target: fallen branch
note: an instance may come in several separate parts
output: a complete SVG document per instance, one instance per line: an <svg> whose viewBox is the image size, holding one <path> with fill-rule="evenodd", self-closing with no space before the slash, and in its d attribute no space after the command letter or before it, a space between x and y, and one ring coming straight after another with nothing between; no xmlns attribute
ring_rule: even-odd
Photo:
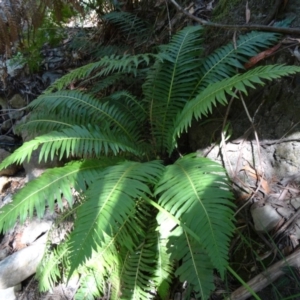
<svg viewBox="0 0 300 300"><path fill-rule="evenodd" d="M264 288L273 282L277 279L284 274L284 268L288 267L300 267L300 248L293 253L287 257L276 263L270 267L265 271L255 277L248 282L247 281L247 285L255 292L261 291ZM233 292L228 299L233 300L244 300L251 296L250 292L246 288L242 286Z"/></svg>
<svg viewBox="0 0 300 300"><path fill-rule="evenodd" d="M229 25L217 23L210 22L197 17L192 14L188 12L183 8L174 0L169 0L178 10L191 19L199 23L204 26L208 26L225 29L228 30L241 30L239 31L254 30L272 32L276 32L286 34L300 34L300 28L275 27L264 25L255 25L257 24L249 25Z"/></svg>

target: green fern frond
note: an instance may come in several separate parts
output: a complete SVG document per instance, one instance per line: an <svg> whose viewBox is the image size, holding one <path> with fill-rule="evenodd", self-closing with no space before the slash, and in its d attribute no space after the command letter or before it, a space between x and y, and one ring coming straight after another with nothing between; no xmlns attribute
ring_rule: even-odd
<svg viewBox="0 0 300 300"><path fill-rule="evenodd" d="M167 246L168 239L162 237L157 230L155 233L157 241L156 246L157 244L156 255L156 260L157 264L154 270L154 280L158 295L163 299L167 299L167 297L170 291L170 287L173 275L174 268L169 250Z"/></svg>
<svg viewBox="0 0 300 300"><path fill-rule="evenodd" d="M143 239L145 237L144 226L151 217L149 213L149 206L144 205L142 202L138 201L136 204L136 208L132 215L127 217L121 227L116 231L114 235L111 239L111 242L117 245L118 253L114 257L118 257L113 263L106 260L103 256L103 251L97 252L98 261L102 264L101 260L105 259L104 265L109 264L110 266L114 265L114 267L109 269L108 278L109 283L111 286L111 300L119 300L122 293L123 286L125 277L130 275L125 272L125 266L123 262L127 260L126 256L134 253L136 249L140 247L141 242L141 238ZM140 230L136 231L137 227Z"/></svg>
<svg viewBox="0 0 300 300"><path fill-rule="evenodd" d="M103 17L103 20L105 20L117 26L123 33L126 37L128 41L128 39L140 40L145 38L146 36L149 40L150 30L150 26L144 20L139 18L137 15L127 12L122 11L118 12L119 11L114 11L107 14Z"/></svg>
<svg viewBox="0 0 300 300"><path fill-rule="evenodd" d="M75 296L75 300L92 300L99 299L100 296L103 295L107 294L105 282L101 282L103 281L99 280L102 274L100 274L93 270L92 269L89 273L88 270L81 279L79 288L76 292Z"/></svg>
<svg viewBox="0 0 300 300"><path fill-rule="evenodd" d="M40 145L39 161L53 160L54 156L58 156L60 160L64 157L100 157L104 154L106 155L113 154L115 155L123 151L139 156L143 155L145 150L139 149L138 142L128 141L123 135L112 132L102 132L98 127L90 125L89 127L77 126L60 131L54 131L36 138L24 144L8 157L0 163L0 170L14 163L20 164L27 159L29 161L33 151L37 149Z"/></svg>
<svg viewBox="0 0 300 300"><path fill-rule="evenodd" d="M168 244L171 254L171 258L177 261L181 261L180 266L176 269L175 275L179 277L180 281L183 282L187 281L189 285L192 285L192 290L196 292L198 297L203 300L208 299L211 293L214 289L214 278L213 273L214 269L209 256L198 243L179 227L173 231Z"/></svg>
<svg viewBox="0 0 300 300"><path fill-rule="evenodd" d="M78 208L77 217L75 224L75 228L71 235L70 241L71 253L70 258L71 264L71 271L75 270L86 258L91 256L91 248L96 249L97 244L100 245L104 234L111 236L116 232L122 229L122 225L134 211L136 203L136 199L142 199L152 194L147 184L155 184L163 169L161 163L156 161L145 163L141 163L127 162L107 168L98 176L96 181L91 185L85 194L87 200ZM139 227L132 228L133 232L139 232ZM124 235L125 241L121 244L126 245L128 241L126 241L126 235Z"/></svg>
<svg viewBox="0 0 300 300"><path fill-rule="evenodd" d="M137 125L138 126L142 124L140 123L146 121L148 114L147 108L146 108L144 103L138 99L133 95L126 91L120 91L110 95L110 103L121 109L125 113L130 115L132 120L136 120L138 122Z"/></svg>
<svg viewBox="0 0 300 300"><path fill-rule="evenodd" d="M250 70L243 74L239 74L230 78L211 84L195 98L187 103L183 109L178 115L176 119L173 134L169 134L174 138L170 142L169 153L172 152L176 143L176 138L185 130L186 132L189 126L190 128L193 117L197 120L206 115L212 111L212 106L216 106L217 102L223 105L227 105L227 95L229 95L238 98L234 91L241 91L247 95L247 88L255 88L254 84L264 85L263 79L266 80L270 80L293 74L300 72L300 67L296 66L272 65L267 65L269 66L258 67L254 69Z"/></svg>
<svg viewBox="0 0 300 300"><path fill-rule="evenodd" d="M121 81L124 76L122 73L116 73L114 74L113 74L101 79L100 81L96 81L92 88L91 87L90 93L94 95L97 94L110 87L113 85L117 85L117 83Z"/></svg>
<svg viewBox="0 0 300 300"><path fill-rule="evenodd" d="M96 279L99 278L99 277L97 273L86 273L80 282L80 285L75 295L75 300L92 300L97 299L100 295L99 289L100 290L105 292L104 285Z"/></svg>
<svg viewBox="0 0 300 300"><path fill-rule="evenodd" d="M147 231L144 239L142 240L140 245L133 253L127 254L124 260L124 275L126 274L126 276L123 276L124 285L120 299L128 300L143 299L150 299L154 298L154 294L155 286L153 281L156 258L157 244L158 240L156 238L155 230L156 226L155 222L149 222L153 224L148 224L149 227Z"/></svg>
<svg viewBox="0 0 300 300"><path fill-rule="evenodd" d="M85 185L91 183L95 178L100 170L107 166L115 163L116 159L104 159L102 160L90 160L74 162L60 168L49 169L44 172L43 175L34 180L29 182L24 188L14 195L13 202L1 208L0 219L0 231L6 231L13 227L19 216L21 223L24 223L28 216L31 218L35 211L39 219L44 215L46 204L52 213L56 202L61 210L63 210L62 196L67 200L70 207L72 207L74 200L71 191L71 187L73 187L84 192L86 189Z"/></svg>
<svg viewBox="0 0 300 300"><path fill-rule="evenodd" d="M202 248L207 250L212 263L219 271L223 277L228 261L228 253L230 238L234 229L233 223L230 219L233 213L232 209L233 205L231 201L232 195L227 188L228 182L224 169L218 164L208 159L198 157L194 154L179 159L173 165L167 166L165 171L156 188L155 194L159 196L159 204L182 222L198 236L201 242Z"/></svg>
<svg viewBox="0 0 300 300"><path fill-rule="evenodd" d="M165 142L169 133L169 129L173 126L173 122L176 115L182 108L186 102L194 88L197 81L201 61L199 57L202 51L201 42L201 37L202 27L198 26L194 26L185 28L174 36L170 44L161 48L161 54L164 59L163 62L156 62L153 69L150 73L143 87L144 93L150 109L150 122L152 127L152 131L158 150L163 151L165 148Z"/></svg>
<svg viewBox="0 0 300 300"><path fill-rule="evenodd" d="M62 276L61 271L62 266L67 269L67 262L66 262L68 250L67 246L64 242L63 244L59 245L57 249L52 249L47 251L41 263L38 267L35 277L39 279L39 290L42 292L48 291L52 289Z"/></svg>
<svg viewBox="0 0 300 300"><path fill-rule="evenodd" d="M89 95L78 91L61 91L50 94L42 95L32 102L28 107L34 110L26 123L22 125L21 130L27 129L28 130L35 126L35 129L42 133L47 132L53 127L61 129L71 125L79 125L94 124L102 128L102 132L106 127L111 131L115 130L121 132L130 140L138 141L139 129L132 119L132 113L130 110L121 110L114 104L118 104L118 102L124 106L124 102L132 102L137 103L136 99L128 93L124 92L114 96L114 94L107 98L100 100ZM142 118L146 118L146 113L142 106L138 105L133 113L137 113ZM51 116L58 121L56 124L54 120L49 124L43 121L38 122L39 119L44 120ZM114 100L110 102L110 97ZM63 124L60 120L64 120Z"/></svg>
<svg viewBox="0 0 300 300"><path fill-rule="evenodd" d="M141 217L145 214L145 210L141 210L137 208L139 219L133 214L128 216L118 231L111 237L105 234L102 236L104 237L101 241L101 246L97 245L96 251L92 251L92 255L85 265L76 270L80 274L84 274L80 281L80 287L77 298L84 295L88 297L91 295L98 295L100 286L99 281L103 289L108 277L111 277L112 273L119 264L116 258L118 257L118 250L117 246L124 240L126 248L131 250L138 246L138 237L144 234L139 229L139 224L140 220L147 221ZM62 266L67 277L71 277L73 270L71 274L69 255L70 257L70 240L68 240L59 245L57 249L48 253L42 264L39 268L37 274L37 278L39 279L40 289L44 291L51 289L61 276L60 270ZM105 159L101 162L94 160L83 162L79 168L83 171L76 178L79 184L75 185L78 191L84 192L87 186L91 185L94 179L98 176L101 171L101 167L93 169L97 164L101 165L115 164L118 160L113 161ZM91 174L84 177L82 173L86 172L90 168ZM116 281L120 285L119 277L111 287L115 290ZM87 287L96 282L98 283L90 289ZM78 209L80 205L75 208Z"/></svg>
<svg viewBox="0 0 300 300"><path fill-rule="evenodd" d="M91 258L83 265L78 268L78 273L84 275L80 281L80 288L79 295L91 296L98 297L101 295L107 294L106 288L108 284L110 284L112 271L113 272L121 263L119 259L119 250L116 243L116 237L110 237L104 233L101 245L102 246L98 245L92 252ZM73 273L72 264L71 265L70 273L68 274L69 278ZM94 281L94 287L89 290L88 286L93 283Z"/></svg>
<svg viewBox="0 0 300 300"><path fill-rule="evenodd" d="M135 231L136 228L142 228L141 223L146 225L147 221L150 216L145 213L148 209L143 205L137 203L136 207L137 209L133 215L127 217L121 227L115 233L112 237L110 237L104 233L101 245L97 245L97 249L92 251L92 257L82 266L78 270L78 272L87 275L80 281L83 286L85 295L89 293L86 289L85 277L94 277L95 280L102 283L102 293L104 293L105 285L110 285L110 299L115 300L120 299L124 282L123 281L124 276L125 277L129 275L124 272L124 259L126 262L126 253L134 253L135 249L139 248L141 241L141 237L145 236L144 230ZM128 236L132 236L132 241L128 241ZM88 282L92 282L92 278L88 278ZM98 293L94 286L94 293ZM121 236L128 235L125 239ZM80 290L79 294L83 294Z"/></svg>
<svg viewBox="0 0 300 300"><path fill-rule="evenodd" d="M106 56L111 57L109 56L116 55L121 55L125 53L130 53L131 49L130 45L124 44L122 43L121 45L116 44L112 45L112 44L101 45L97 45L93 52L91 53L92 55L95 59L96 62Z"/></svg>
<svg viewBox="0 0 300 300"><path fill-rule="evenodd" d="M271 46L279 39L280 35L281 34L264 32L257 32L253 31L244 35L240 35L236 42L236 46L232 42L227 45L220 48L203 60L203 63L200 69L201 74L199 78L199 81L195 87L195 91L191 94L190 99L194 97L210 84L217 82L234 75L237 73L237 69L244 69L243 65L249 58L258 54L261 49Z"/></svg>
<svg viewBox="0 0 300 300"><path fill-rule="evenodd" d="M99 78L103 76L107 76L115 72L120 73L130 73L134 75L136 74L137 70L140 65L148 65L151 58L157 58L158 56L154 54L140 54L136 55L129 55L104 57L99 61L88 64L74 70L55 81L44 93L50 93L56 90L60 90L77 80L87 78L93 75L93 78Z"/></svg>
<svg viewBox="0 0 300 300"><path fill-rule="evenodd" d="M61 119L58 119L56 114L50 114L49 112L48 116L39 116L36 114L30 115L30 118L24 122L20 122L17 126L16 124L15 132L19 134L20 134L26 130L32 134L34 136L39 134L39 135L53 131L56 131L61 130L67 128L72 128L72 126L76 124L70 120L66 120L62 121Z"/></svg>

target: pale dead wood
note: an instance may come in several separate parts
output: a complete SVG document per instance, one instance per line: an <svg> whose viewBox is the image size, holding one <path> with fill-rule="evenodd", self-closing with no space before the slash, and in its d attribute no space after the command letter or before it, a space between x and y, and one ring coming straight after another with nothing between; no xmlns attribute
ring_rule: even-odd
<svg viewBox="0 0 300 300"><path fill-rule="evenodd" d="M293 253L287 257L276 263L270 267L265 271L261 273L246 283L254 292L260 291L274 281L284 274L284 270L282 270L288 266L291 267L300 267L300 248ZM242 286L233 292L228 299L233 300L244 300L251 296L250 292L246 288Z"/></svg>

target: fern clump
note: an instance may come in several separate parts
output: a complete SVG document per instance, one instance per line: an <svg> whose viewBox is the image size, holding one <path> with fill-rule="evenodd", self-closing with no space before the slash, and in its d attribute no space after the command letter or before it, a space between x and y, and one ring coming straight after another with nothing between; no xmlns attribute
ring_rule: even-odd
<svg viewBox="0 0 300 300"><path fill-rule="evenodd" d="M194 26L185 28L176 34L168 45L161 46L157 54L107 57L73 71L62 78L28 106L32 109L30 119L18 129L36 131L37 137L26 143L0 164L1 168L30 159L32 152L40 146L40 160L52 160L54 156L80 159L69 163L62 167L47 170L42 176L30 182L14 197L14 201L2 208L0 216L0 230L9 230L18 219L22 222L36 214L41 218L47 205L51 211L57 205L63 210L62 195L73 205L71 187L82 194L80 205L73 207L76 216L73 230L63 244L46 256L37 274L42 291L48 289L61 277L61 267L67 279L75 272L83 275L76 299L89 299L106 293L106 288L109 283L111 299L151 299L157 294L167 300L171 282L176 275L181 281L187 281L198 297L206 300L214 288L213 273L215 268L223 278L228 266L228 251L231 238L234 232L233 200L225 170L217 163L193 153L178 157L173 164L164 164L164 159L171 156L177 146L177 139L190 125L192 120L208 114L217 103L227 105L227 95L236 97L236 90L247 94L247 89L265 81L300 72L300 68L295 66L269 66L259 67L244 73L243 62L277 40L278 35L273 33L252 32L238 38L235 48L230 44L221 48L207 58L203 58L201 45L202 27ZM63 90L72 80L83 80L91 77L105 88L127 74L134 77L142 67L147 73L143 87L143 94L140 98L125 90L120 90L110 94L88 93L77 90Z"/></svg>

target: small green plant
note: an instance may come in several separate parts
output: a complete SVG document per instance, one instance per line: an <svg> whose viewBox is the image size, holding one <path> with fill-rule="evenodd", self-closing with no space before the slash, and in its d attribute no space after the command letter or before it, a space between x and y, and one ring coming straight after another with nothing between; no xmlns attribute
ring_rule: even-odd
<svg viewBox="0 0 300 300"><path fill-rule="evenodd" d="M41 21L40 27L36 28L32 25L26 31L24 30L21 35L22 36L17 54L13 56L14 61L19 64L27 64L31 73L36 72L40 70L41 65L44 58L41 54L42 47L46 45L53 47L58 45L66 35L62 29L62 23L72 16L70 8L63 4L59 13L59 20L57 15L54 11L50 11Z"/></svg>
<svg viewBox="0 0 300 300"><path fill-rule="evenodd" d="M236 41L236 49L230 44L219 49L208 57L203 58L201 42L202 26L186 27L176 34L168 45L161 46L158 53L107 57L73 71L60 79L42 95L30 104L32 111L29 121L21 126L20 130L36 131L37 137L26 143L0 164L0 168L29 159L33 151L40 148L39 159L50 160L57 156L82 158L73 161L60 168L49 169L39 178L29 183L15 195L12 203L3 207L0 216L0 229L5 231L12 227L18 219L22 222L36 214L42 218L46 206L53 211L56 204L63 210L62 195L68 200L71 211L75 216L74 229L64 243L48 253L37 275L42 290L48 289L62 277L69 279L74 272L81 274L81 284L75 299L88 299L105 294L109 283L111 299L150 299L157 294L163 299L168 299L169 288L174 276L187 283L200 299L207 299L214 288L214 268L223 277L228 266L228 252L230 239L234 231L233 204L225 170L219 164L193 153L183 156L179 155L170 164L170 157L177 153L177 140L183 131L188 130L192 120L208 114L217 103L227 105L227 95L236 97L238 90L246 94L249 87L300 71L298 66L262 66L238 75L236 69L243 70L243 63L262 49L277 41L279 35L272 33L252 32L242 36ZM125 77L143 74L147 74L143 87L143 95L139 98L124 89L109 94L103 93L112 85L117 86ZM95 95L77 90L63 90L69 83L90 77L98 87ZM71 187L81 193L80 201L73 203Z"/></svg>

